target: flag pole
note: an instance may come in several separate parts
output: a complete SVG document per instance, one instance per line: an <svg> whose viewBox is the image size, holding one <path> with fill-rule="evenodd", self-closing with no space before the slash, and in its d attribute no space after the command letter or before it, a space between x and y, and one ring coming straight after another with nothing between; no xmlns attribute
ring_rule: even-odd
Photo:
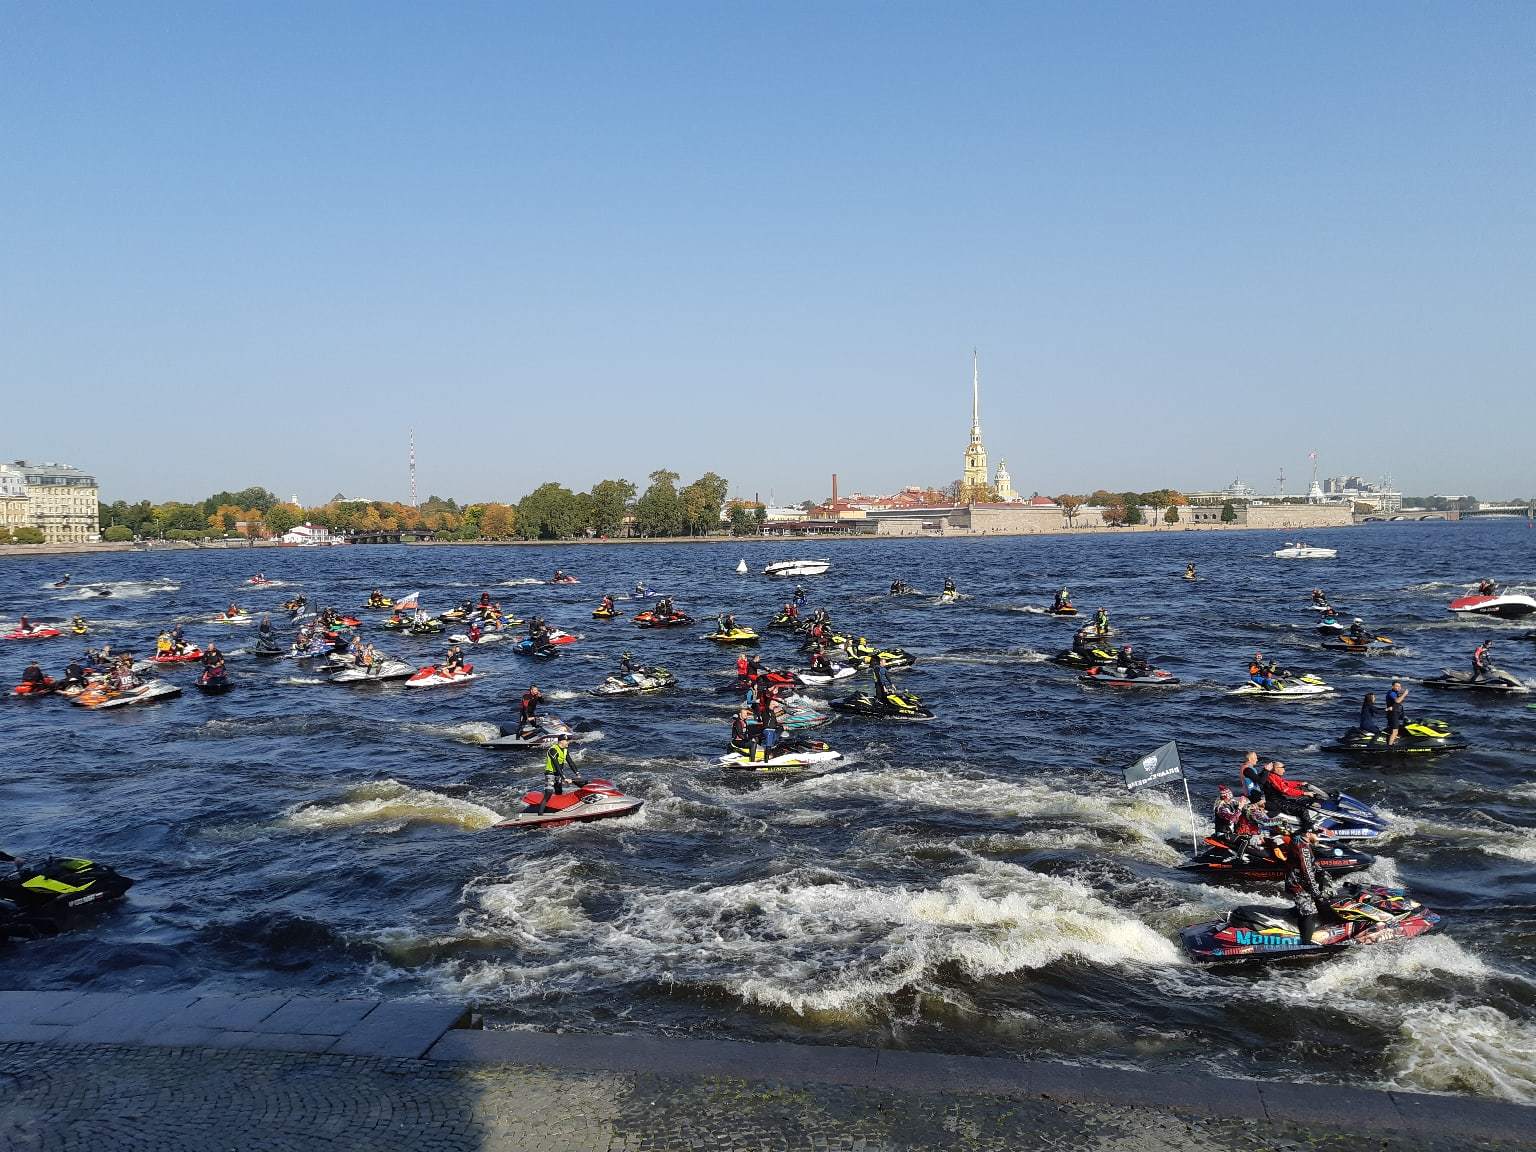
<svg viewBox="0 0 1536 1152"><path fill-rule="evenodd" d="M1182 778L1186 794L1186 801L1190 823L1190 830L1193 854L1199 856L1199 844L1196 832L1192 801L1187 775L1183 775L1181 770ZM1175 749L1177 745L1175 740Z"/></svg>

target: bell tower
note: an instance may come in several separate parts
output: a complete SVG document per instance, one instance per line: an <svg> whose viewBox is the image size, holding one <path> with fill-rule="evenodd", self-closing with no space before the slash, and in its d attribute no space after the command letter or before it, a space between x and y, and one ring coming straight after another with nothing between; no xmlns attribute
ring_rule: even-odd
<svg viewBox="0 0 1536 1152"><path fill-rule="evenodd" d="M986 451L982 441L979 419L979 357L973 348L973 412L969 442L966 450L961 489L961 497L964 502L970 503L986 497L990 487Z"/></svg>

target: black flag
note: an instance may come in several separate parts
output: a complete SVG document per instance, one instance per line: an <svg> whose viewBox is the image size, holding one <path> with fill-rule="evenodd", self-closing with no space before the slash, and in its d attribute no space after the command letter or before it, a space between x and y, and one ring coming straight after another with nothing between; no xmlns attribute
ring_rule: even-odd
<svg viewBox="0 0 1536 1152"><path fill-rule="evenodd" d="M1142 757L1124 770L1125 784L1130 791L1144 786L1183 778L1180 756L1176 741L1170 741L1149 754Z"/></svg>

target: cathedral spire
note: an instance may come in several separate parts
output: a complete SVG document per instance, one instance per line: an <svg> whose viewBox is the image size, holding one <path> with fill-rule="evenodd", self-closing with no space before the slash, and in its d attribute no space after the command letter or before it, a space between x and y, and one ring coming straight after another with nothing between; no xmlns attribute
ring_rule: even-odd
<svg viewBox="0 0 1536 1152"><path fill-rule="evenodd" d="M973 347L973 417L971 429L971 440L980 440L979 411L979 358L977 350Z"/></svg>

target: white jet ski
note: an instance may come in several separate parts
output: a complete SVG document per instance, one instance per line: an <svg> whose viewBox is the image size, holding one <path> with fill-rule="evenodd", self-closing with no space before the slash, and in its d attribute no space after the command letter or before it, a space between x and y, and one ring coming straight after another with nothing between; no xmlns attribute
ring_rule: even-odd
<svg viewBox="0 0 1536 1152"><path fill-rule="evenodd" d="M409 664L398 660L386 658L380 663L370 668L349 667L337 672L329 677L329 682L338 684L361 683L371 683L405 679L414 675L417 670Z"/></svg>
<svg viewBox="0 0 1536 1152"><path fill-rule="evenodd" d="M799 771L805 768L832 763L842 759L843 755L820 741L798 741L792 740L768 749L757 747L749 751L733 750L717 759L717 763L724 767L764 773L779 773Z"/></svg>
<svg viewBox="0 0 1536 1152"><path fill-rule="evenodd" d="M544 715L535 717L526 730L521 730L517 724L498 725L499 736L486 742L481 746L495 750L540 749L548 747L559 735L577 736L567 724L557 716Z"/></svg>
<svg viewBox="0 0 1536 1152"><path fill-rule="evenodd" d="M135 687L121 690L94 686L86 688L71 697L71 703L94 710L101 710L143 704L176 697L182 694L182 688L163 681L149 680Z"/></svg>
<svg viewBox="0 0 1536 1152"><path fill-rule="evenodd" d="M452 634L447 638L451 642L466 645L481 646L503 642L511 638L508 633L497 631L482 632L478 640L473 640L466 634Z"/></svg>
<svg viewBox="0 0 1536 1152"><path fill-rule="evenodd" d="M568 787L562 794L549 796L545 812L538 811L546 798L542 788L529 791L522 795L524 807L520 812L492 826L496 830L509 830L552 826L624 816L640 810L644 800L626 796L607 780L595 779L579 783L574 789Z"/></svg>
<svg viewBox="0 0 1536 1152"><path fill-rule="evenodd" d="M1334 689L1317 676L1309 674L1275 679L1268 688L1250 680L1228 694L1235 696L1278 698L1300 698L1315 697L1333 693Z"/></svg>
<svg viewBox="0 0 1536 1152"><path fill-rule="evenodd" d="M787 560L769 563L763 570L763 574L770 577L787 578L797 578L823 575L830 568L830 560Z"/></svg>
<svg viewBox="0 0 1536 1152"><path fill-rule="evenodd" d="M830 673L813 671L809 669L803 670L796 670L792 673L798 683L807 686L821 686L856 675L859 670L853 666L841 664L834 664Z"/></svg>

